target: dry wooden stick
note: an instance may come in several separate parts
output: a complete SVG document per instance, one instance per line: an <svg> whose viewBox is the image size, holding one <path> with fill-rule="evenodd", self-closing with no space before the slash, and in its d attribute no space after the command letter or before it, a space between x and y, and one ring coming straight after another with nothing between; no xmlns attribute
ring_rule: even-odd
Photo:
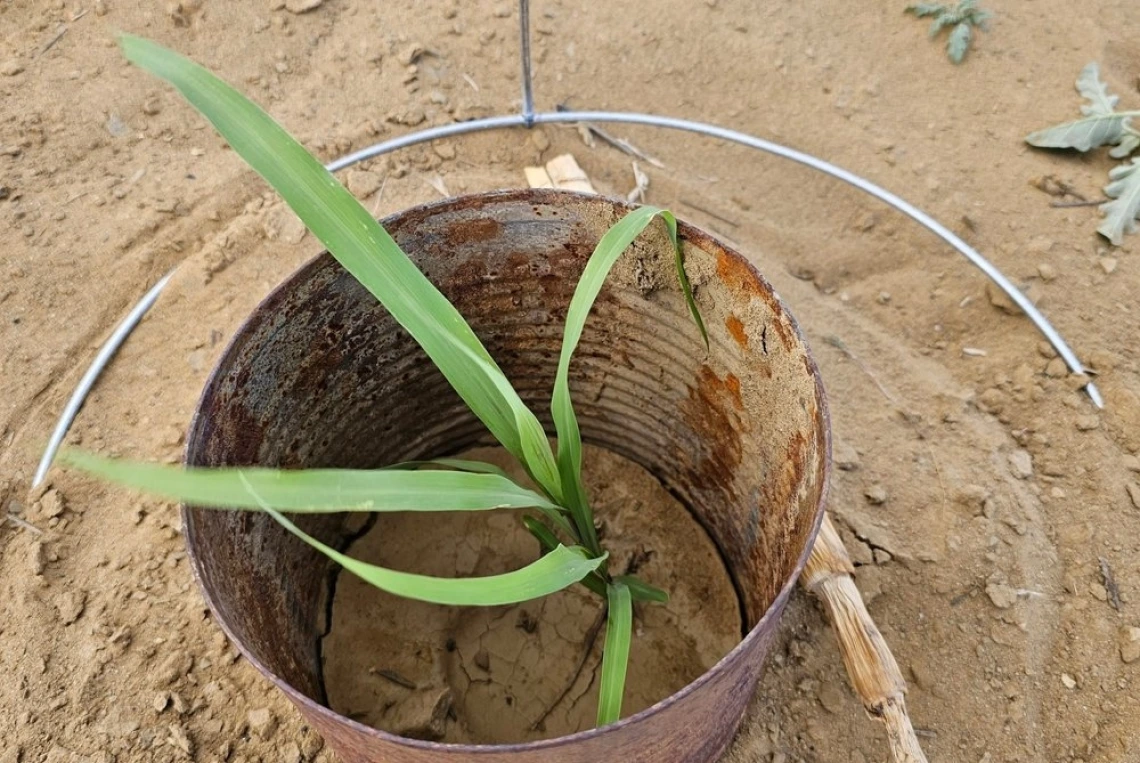
<svg viewBox="0 0 1140 763"><path fill-rule="evenodd" d="M841 654L851 682L869 715L882 721L885 725L895 763L927 763L906 710L905 699L906 685L897 663L883 637L870 616L852 577L854 567L829 516L825 514L820 532L801 578L803 586L818 596L825 606L839 642Z"/></svg>

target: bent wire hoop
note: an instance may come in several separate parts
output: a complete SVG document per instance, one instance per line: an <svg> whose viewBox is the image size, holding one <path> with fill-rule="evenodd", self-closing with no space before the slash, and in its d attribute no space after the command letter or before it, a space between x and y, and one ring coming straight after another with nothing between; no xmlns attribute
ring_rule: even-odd
<svg viewBox="0 0 1140 763"><path fill-rule="evenodd" d="M421 130L378 143L332 161L325 167L334 172L368 159L430 141L484 131L549 124L587 122L634 124L682 131L729 141L795 162L847 183L901 212L933 233L956 250L1000 288L1028 317L1049 342L1073 373L1082 375L1086 370L1074 351L1044 315L997 267L958 236L924 211L867 179L810 154L735 130L692 120L634 112L590 111L535 112L529 34L529 0L520 0L520 46L522 97L520 113L449 124ZM101 348L74 391L59 419L35 473L33 488L42 482L75 417L98 377L139 321L155 302L173 273L165 276L143 296ZM1099 408L1104 408L1103 398L1092 381L1083 386L1091 401Z"/></svg>

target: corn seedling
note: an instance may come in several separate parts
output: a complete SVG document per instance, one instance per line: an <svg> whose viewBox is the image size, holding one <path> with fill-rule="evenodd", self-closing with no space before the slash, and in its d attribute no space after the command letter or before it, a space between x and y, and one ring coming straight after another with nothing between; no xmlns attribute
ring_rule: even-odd
<svg viewBox="0 0 1140 763"><path fill-rule="evenodd" d="M905 11L919 17L933 17L929 33L930 38L934 38L945 28L951 29L947 38L947 55L953 63L958 64L963 61L972 41L975 28L985 31L987 20L992 17L992 13L977 7L977 0L962 0L955 6L925 2L908 6Z"/></svg>
<svg viewBox="0 0 1140 763"><path fill-rule="evenodd" d="M127 59L171 84L212 123L233 149L283 197L325 247L391 314L418 343L485 427L523 466L537 489L523 488L490 464L453 459L397 464L374 470L238 468L186 468L110 459L77 450L64 451L60 460L104 479L195 506L265 512L295 536L376 587L404 597L446 605L489 606L517 603L544 596L580 582L604 599L608 609L597 719L599 727L619 719L630 645L633 601L667 601L667 593L633 576L611 576L582 480L582 442L569 390L569 366L591 308L617 258L655 218L661 217L674 248L677 274L694 321L708 343L686 274L674 216L666 210L643 206L627 214L602 237L584 269L568 311L551 405L556 432L556 453L543 428L458 311L420 271L384 229L328 171L264 111L202 67L150 41L127 35L120 40ZM410 574L360 562L326 546L289 521L283 513L434 511L476 511L501 509L534 510L522 520L541 545L542 557L524 568L496 576L455 579Z"/></svg>
<svg viewBox="0 0 1140 763"><path fill-rule="evenodd" d="M1025 140L1035 147L1073 149L1086 152L1099 147L1112 146L1109 156L1125 160L1140 147L1140 129L1132 125L1132 119L1140 116L1140 110L1116 111L1119 97L1108 92L1107 85L1101 80L1098 64L1094 62L1085 66L1076 82L1076 89L1087 102L1080 106L1083 118L1032 133ZM1099 207L1106 217L1097 230L1114 245L1120 245L1125 234L1135 232L1140 211L1140 156L1111 169L1109 176L1110 182L1103 190L1110 200Z"/></svg>

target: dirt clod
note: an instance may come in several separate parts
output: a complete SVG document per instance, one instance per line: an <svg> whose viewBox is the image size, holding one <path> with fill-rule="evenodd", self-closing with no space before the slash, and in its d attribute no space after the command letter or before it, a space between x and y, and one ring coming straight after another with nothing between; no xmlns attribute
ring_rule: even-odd
<svg viewBox="0 0 1140 763"><path fill-rule="evenodd" d="M1034 475L1033 459L1030 453L1022 449L1012 451L1008 455L1008 460L1012 474L1019 479L1028 479Z"/></svg>
<svg viewBox="0 0 1140 763"><path fill-rule="evenodd" d="M1018 596L1016 591L1010 586L1003 584L992 583L987 585L985 591L994 605L1000 609L1007 609L1013 606L1017 602Z"/></svg>
<svg viewBox="0 0 1140 763"><path fill-rule="evenodd" d="M870 505L883 505L888 499L888 492L882 484L875 483L864 491L864 495Z"/></svg>
<svg viewBox="0 0 1140 763"><path fill-rule="evenodd" d="M285 0L284 6L287 11L294 14L301 14L310 12L322 6L325 0Z"/></svg>
<svg viewBox="0 0 1140 763"><path fill-rule="evenodd" d="M1130 626L1122 628L1120 638L1120 655L1123 662L1127 664L1132 664L1140 659L1140 627Z"/></svg>
<svg viewBox="0 0 1140 763"><path fill-rule="evenodd" d="M64 625L69 625L75 622L84 612L87 601L87 593L81 590L70 590L59 594L53 602L58 614L60 622Z"/></svg>
<svg viewBox="0 0 1140 763"><path fill-rule="evenodd" d="M247 717L247 721L251 732L261 739L266 740L270 739L274 734L278 727L279 722L275 714L269 708L260 708L249 711Z"/></svg>

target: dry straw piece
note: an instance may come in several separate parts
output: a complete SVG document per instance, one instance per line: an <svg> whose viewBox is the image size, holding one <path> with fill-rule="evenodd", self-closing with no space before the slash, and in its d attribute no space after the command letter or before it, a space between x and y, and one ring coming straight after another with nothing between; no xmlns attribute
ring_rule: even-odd
<svg viewBox="0 0 1140 763"><path fill-rule="evenodd" d="M820 531L801 578L802 585L816 595L823 603L838 639L841 653L851 682L869 715L882 721L885 725L891 750L896 763L928 763L918 742L906 708L905 700L906 684L890 649L868 612L852 577L854 567L829 515L825 514Z"/></svg>

